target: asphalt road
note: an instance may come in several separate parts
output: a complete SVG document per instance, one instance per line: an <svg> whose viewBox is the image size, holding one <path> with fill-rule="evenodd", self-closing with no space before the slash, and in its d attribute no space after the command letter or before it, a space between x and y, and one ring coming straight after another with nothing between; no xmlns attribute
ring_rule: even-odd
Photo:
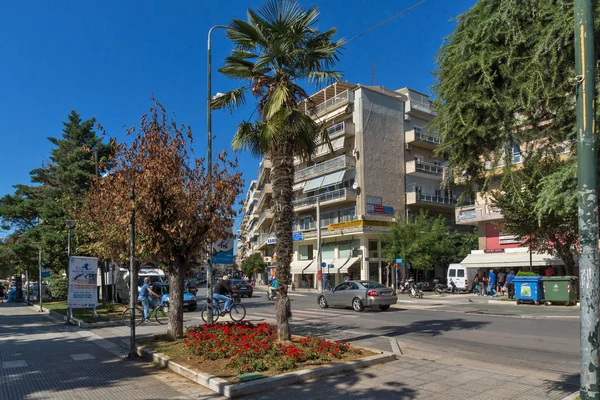
<svg viewBox="0 0 600 400"><path fill-rule="evenodd" d="M399 303L387 311L369 310L359 313L349 309L320 309L317 304L318 294L291 292L293 333L304 334L311 333L342 340L357 342L365 346L388 351L393 350L392 341L396 341L404 354L462 365L477 366L489 370L526 373L533 377L578 383L579 365L579 331L578 308L571 308L499 305L488 305L469 302L469 295L438 299L426 295L430 300L410 300L406 297L399 298L407 303ZM243 298L248 320L274 322L274 303L267 301L265 292L257 290L252 298ZM202 323L199 311L185 314L186 324ZM199 301L205 294L205 288L198 293Z"/></svg>

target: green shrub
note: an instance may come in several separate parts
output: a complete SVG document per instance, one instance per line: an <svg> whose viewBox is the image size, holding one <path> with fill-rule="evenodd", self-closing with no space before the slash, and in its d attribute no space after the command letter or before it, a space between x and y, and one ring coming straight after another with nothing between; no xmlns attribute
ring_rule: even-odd
<svg viewBox="0 0 600 400"><path fill-rule="evenodd" d="M68 282L66 278L50 278L47 280L50 287L52 297L56 299L66 299L67 297L68 286Z"/></svg>
<svg viewBox="0 0 600 400"><path fill-rule="evenodd" d="M515 275L520 276L539 276L539 274L534 272L526 271L520 271Z"/></svg>

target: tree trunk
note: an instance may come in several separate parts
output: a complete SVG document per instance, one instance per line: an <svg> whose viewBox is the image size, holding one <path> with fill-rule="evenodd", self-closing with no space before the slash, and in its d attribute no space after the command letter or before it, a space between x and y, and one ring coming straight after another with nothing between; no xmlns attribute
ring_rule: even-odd
<svg viewBox="0 0 600 400"><path fill-rule="evenodd" d="M169 291L170 295L169 306L169 318L167 334L171 339L183 338L183 305L184 281L185 269L183 265L179 264L174 264L169 267Z"/></svg>
<svg viewBox="0 0 600 400"><path fill-rule="evenodd" d="M289 319L291 315L290 301L287 295L287 287L289 280L291 257L293 252L292 231L292 224L295 217L292 203L293 195L294 168L293 159L293 149L290 144L284 143L272 153L272 173L273 201L272 206L275 217L274 223L276 239L277 273L276 277L279 284L279 291L280 295L275 308L277 323L278 337L280 341L290 340L291 336L289 326Z"/></svg>

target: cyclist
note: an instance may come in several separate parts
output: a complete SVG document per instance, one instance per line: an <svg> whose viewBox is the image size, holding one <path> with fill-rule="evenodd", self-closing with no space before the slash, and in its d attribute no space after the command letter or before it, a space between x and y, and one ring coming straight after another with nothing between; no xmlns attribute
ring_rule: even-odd
<svg viewBox="0 0 600 400"><path fill-rule="evenodd" d="M144 319L147 323L149 321L148 316L149 318L149 301L153 298L160 298L150 287L151 281L149 277L145 277L144 280L144 284L139 292L138 299L141 303L143 307Z"/></svg>
<svg viewBox="0 0 600 400"><path fill-rule="evenodd" d="M228 280L228 275L224 275L220 281L217 284L214 289L213 296L213 303L216 311L218 301L224 301L225 303L224 308L220 316L224 316L226 312L229 308L231 304L231 298L226 296L233 294L233 292L230 287Z"/></svg>

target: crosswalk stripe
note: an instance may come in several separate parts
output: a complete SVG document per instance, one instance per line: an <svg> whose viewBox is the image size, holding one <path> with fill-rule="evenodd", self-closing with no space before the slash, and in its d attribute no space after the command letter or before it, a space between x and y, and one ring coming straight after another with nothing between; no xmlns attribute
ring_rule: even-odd
<svg viewBox="0 0 600 400"><path fill-rule="evenodd" d="M324 319L341 317L350 318L357 318L358 315L347 314L331 313L321 313L307 312L304 310L297 310L299 311L292 310L293 319L300 319L304 320L309 319ZM268 318L273 318L276 316L275 312L265 311L260 312L256 312L248 313L249 316L252 316Z"/></svg>

